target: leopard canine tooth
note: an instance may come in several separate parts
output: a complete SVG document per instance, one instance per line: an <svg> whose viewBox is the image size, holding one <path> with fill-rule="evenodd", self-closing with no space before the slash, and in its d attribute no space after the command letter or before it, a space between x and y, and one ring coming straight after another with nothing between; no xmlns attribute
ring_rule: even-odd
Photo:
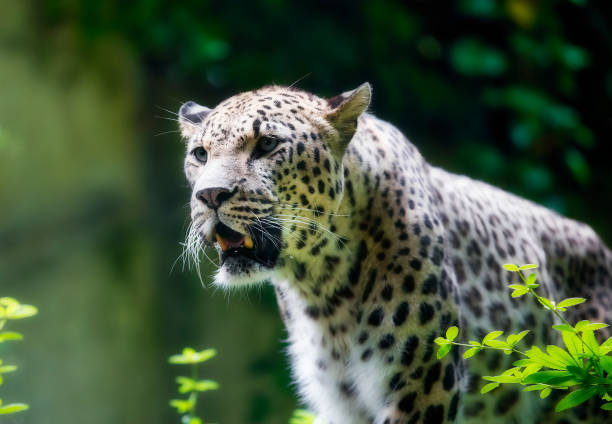
<svg viewBox="0 0 612 424"><path fill-rule="evenodd" d="M218 234L216 234L216 238L218 243L222 250L222 251L226 251L229 247L229 243Z"/></svg>
<svg viewBox="0 0 612 424"><path fill-rule="evenodd" d="M244 247L248 248L246 249L251 249L254 247L254 243L252 238L249 236L245 236L243 243Z"/></svg>

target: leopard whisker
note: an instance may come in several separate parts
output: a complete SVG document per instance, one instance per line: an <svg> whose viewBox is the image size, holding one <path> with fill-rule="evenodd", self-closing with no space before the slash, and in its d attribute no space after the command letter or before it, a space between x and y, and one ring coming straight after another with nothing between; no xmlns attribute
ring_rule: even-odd
<svg viewBox="0 0 612 424"><path fill-rule="evenodd" d="M264 237L266 237L276 248L280 250L280 244L282 244L280 238L279 240L275 240L273 236L265 229L260 219L254 212L250 211L249 211L255 218L258 223L254 225L259 228L262 232ZM261 218L265 220L265 217Z"/></svg>
<svg viewBox="0 0 612 424"><path fill-rule="evenodd" d="M296 206L285 204L280 204L278 208L278 209L293 210L306 211L311 212L315 215L323 215L339 217L348 217L351 215L349 214L339 214L331 212L324 211L320 211L315 209L298 207Z"/></svg>
<svg viewBox="0 0 612 424"><path fill-rule="evenodd" d="M193 266L202 285L204 285L204 281L201 273L200 258L200 254L202 254L207 258L209 262L215 266L219 266L206 253L204 244L199 234L200 225L195 225L193 221L189 225L187 231L186 239L184 243L181 243L183 247L183 253L179 256L183 261L183 270L186 263L189 269Z"/></svg>
<svg viewBox="0 0 612 424"><path fill-rule="evenodd" d="M315 220L307 217L292 215L280 214L276 214L276 216L284 218L279 218L279 220L285 219L289 219L289 222L300 222L304 224L313 225L318 229L322 230L331 236L336 240L340 239L341 237L333 232L329 229L319 223Z"/></svg>
<svg viewBox="0 0 612 424"><path fill-rule="evenodd" d="M180 115L177 112L163 108L163 107L156 105L155 107L160 110L165 112L170 113L170 114L178 117Z"/></svg>
<svg viewBox="0 0 612 424"><path fill-rule="evenodd" d="M176 118L165 117L163 116L155 115L154 118L168 120L174 122L178 122L178 119Z"/></svg>
<svg viewBox="0 0 612 424"><path fill-rule="evenodd" d="M181 131L175 130L169 130L167 131L162 132L155 134L154 133L154 137L156 137L165 135L173 133L178 133Z"/></svg>
<svg viewBox="0 0 612 424"><path fill-rule="evenodd" d="M269 218L262 218L262 222L264 222L270 226L277 229L281 230L281 233L285 228L276 220L272 220ZM286 233L290 237L295 240L299 240L299 237L291 232ZM282 244L282 239L279 237L277 237L278 241Z"/></svg>
<svg viewBox="0 0 612 424"><path fill-rule="evenodd" d="M278 218L280 222L290 223L295 225L300 228L305 229L311 230L314 224L315 231L318 231L325 236L330 237L334 242L338 243L345 244L344 239L327 228L321 225L313 220L307 221L303 221L298 218L306 218L302 217L291 216L291 218Z"/></svg>

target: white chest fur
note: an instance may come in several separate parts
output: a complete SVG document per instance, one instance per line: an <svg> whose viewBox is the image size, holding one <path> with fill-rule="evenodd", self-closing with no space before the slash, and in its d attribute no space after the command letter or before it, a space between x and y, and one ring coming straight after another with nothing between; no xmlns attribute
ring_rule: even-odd
<svg viewBox="0 0 612 424"><path fill-rule="evenodd" d="M352 324L351 328L331 334L330 326L339 329L344 321L354 323L354 317L350 317L348 311L336 311L333 322L320 318L316 320L306 314L304 301L285 283L279 284L284 294L282 301L290 317L286 322L288 333L288 352L291 358L293 374L303 400L314 409L318 416L317 424L366 424L377 418L372 411L380 411L384 410L383 386L389 377L380 371L385 369L382 358L374 356L367 361L361 359L362 352L357 346L357 341L360 330Z"/></svg>

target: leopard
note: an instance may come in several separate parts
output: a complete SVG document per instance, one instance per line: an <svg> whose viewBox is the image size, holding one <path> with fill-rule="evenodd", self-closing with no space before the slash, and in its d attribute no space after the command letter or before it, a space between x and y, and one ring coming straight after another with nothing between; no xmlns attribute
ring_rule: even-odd
<svg viewBox="0 0 612 424"><path fill-rule="evenodd" d="M184 171L190 187L191 224L185 241L190 256L197 262L202 252L216 250L219 258L212 284L227 289L271 283L287 333L286 348L301 401L315 414L317 424L551 423L604 422L586 407L565 415L554 414L551 406L534 394L503 387L480 396L481 375L496 375L511 365L513 359L498 352L480 353L477 360L465 361L457 350L438 361L433 343L449 326L458 325L463 339L480 339L490 331L517 332L528 328L527 343L549 343L553 338L554 317L526 296L512 299L506 285L518 276L504 269L502 264L538 264L539 294L554 299L582 296L589 302L572 309L571 318L611 322L612 252L590 226L567 218L553 211L491 185L445 171L428 163L399 129L369 112L373 88L366 83L332 97L321 97L298 88L272 85L234 95L211 109L190 100L181 106L177 118L185 148Z"/></svg>

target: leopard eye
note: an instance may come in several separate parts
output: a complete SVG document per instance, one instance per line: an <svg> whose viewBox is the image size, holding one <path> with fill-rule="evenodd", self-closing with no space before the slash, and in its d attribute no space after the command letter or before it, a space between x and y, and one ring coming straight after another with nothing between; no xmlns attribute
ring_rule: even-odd
<svg viewBox="0 0 612 424"><path fill-rule="evenodd" d="M257 148L260 152L265 153L267 153L271 151L278 145L279 141L277 138L270 137L266 136L264 136L259 139L257 146Z"/></svg>
<svg viewBox="0 0 612 424"><path fill-rule="evenodd" d="M202 147L197 147L191 151L192 155L196 158L196 160L204 164L207 162L207 151Z"/></svg>

